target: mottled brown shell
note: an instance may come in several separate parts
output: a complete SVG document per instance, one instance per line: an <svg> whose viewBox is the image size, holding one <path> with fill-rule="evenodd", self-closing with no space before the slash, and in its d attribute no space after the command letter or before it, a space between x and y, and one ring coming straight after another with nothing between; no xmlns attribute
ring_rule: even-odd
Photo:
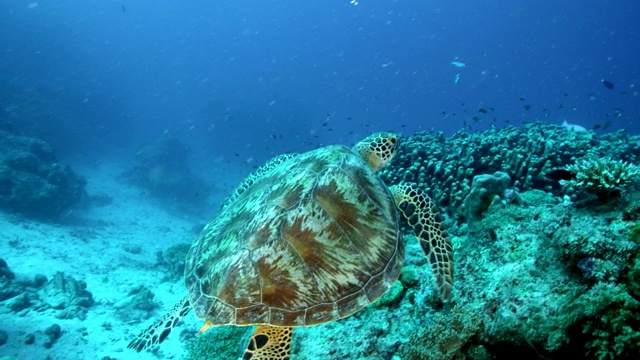
<svg viewBox="0 0 640 360"><path fill-rule="evenodd" d="M371 303L384 293L398 277L404 260L404 245L398 225L398 216L393 198L386 186L360 157L344 146L329 146L287 159L265 172L228 204L207 225L192 245L186 260L185 283L197 317L208 319L213 325L232 324L268 324L282 326L298 326L318 324L348 316Z"/></svg>

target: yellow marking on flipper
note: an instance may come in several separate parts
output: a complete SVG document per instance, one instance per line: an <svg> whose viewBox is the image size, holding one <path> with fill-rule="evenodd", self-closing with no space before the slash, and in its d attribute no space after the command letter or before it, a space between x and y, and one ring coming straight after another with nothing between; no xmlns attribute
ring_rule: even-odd
<svg viewBox="0 0 640 360"><path fill-rule="evenodd" d="M207 320L197 334L200 335L207 330L212 326L212 322L211 324L210 320Z"/></svg>
<svg viewBox="0 0 640 360"><path fill-rule="evenodd" d="M293 327L276 327L268 325L258 325L255 330L248 344L242 360L290 360L291 344L293 332Z"/></svg>

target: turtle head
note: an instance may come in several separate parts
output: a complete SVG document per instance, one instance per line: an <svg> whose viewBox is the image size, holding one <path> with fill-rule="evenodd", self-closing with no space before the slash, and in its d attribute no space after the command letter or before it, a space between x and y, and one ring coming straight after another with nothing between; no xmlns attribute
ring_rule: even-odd
<svg viewBox="0 0 640 360"><path fill-rule="evenodd" d="M371 169L375 172L391 161L396 153L399 137L396 133L385 132L376 133L369 136L354 145L353 150L356 153L369 165Z"/></svg>

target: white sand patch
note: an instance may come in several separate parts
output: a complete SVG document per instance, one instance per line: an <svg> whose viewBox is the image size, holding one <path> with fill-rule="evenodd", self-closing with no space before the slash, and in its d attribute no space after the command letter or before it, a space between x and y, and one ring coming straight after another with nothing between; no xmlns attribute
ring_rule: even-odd
<svg viewBox="0 0 640 360"><path fill-rule="evenodd" d="M57 310L36 311L32 309L18 315L9 309L10 299L0 304L0 329L8 332L9 338L5 345L0 346L0 356L10 356L20 359L98 359L108 356L119 359L155 359L159 356L169 359L181 358L180 332L187 327L194 335L201 325L191 313L158 350L158 355L147 352L140 354L126 348L129 341L152 322L151 318L141 323L124 323L116 313L113 305L124 298L135 287L145 284L155 295L154 300L161 305L153 316L160 316L186 293L181 280L172 283L161 281L167 270L157 267L157 253L175 244L192 241L195 236L193 226L202 223L215 214L217 207L200 219L172 215L138 189L127 185L118 176L122 170L108 163L97 168L75 170L89 179L87 190L91 195L102 192L111 196L114 202L104 207L94 207L88 210L76 209L69 212L60 224L39 222L0 212L0 258L4 259L19 281L31 281L36 274L43 274L50 280L56 272L60 271L86 283L96 302L88 311L86 320L56 318ZM42 345L46 338L44 330L53 324L59 324L63 334L48 350ZM26 334L35 334L35 344L25 345ZM125 248L139 247L140 253L125 251Z"/></svg>

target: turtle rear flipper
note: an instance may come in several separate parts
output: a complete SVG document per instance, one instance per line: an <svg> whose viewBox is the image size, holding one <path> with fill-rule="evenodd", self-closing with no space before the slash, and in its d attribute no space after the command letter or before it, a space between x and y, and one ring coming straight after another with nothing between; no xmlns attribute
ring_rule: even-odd
<svg viewBox="0 0 640 360"><path fill-rule="evenodd" d="M293 332L293 327L277 327L266 325L258 325L248 344L242 360L286 360L290 359L291 344Z"/></svg>
<svg viewBox="0 0 640 360"><path fill-rule="evenodd" d="M162 343L179 322L192 308L188 296L185 296L180 302L175 305L169 313L158 319L143 332L128 344L127 348L135 350L140 353L143 350Z"/></svg>
<svg viewBox="0 0 640 360"><path fill-rule="evenodd" d="M450 298L453 286L453 255L452 246L444 224L444 220L440 214L435 203L414 183L401 183L390 188L398 207L413 230L430 264L436 285L442 301L447 302Z"/></svg>

